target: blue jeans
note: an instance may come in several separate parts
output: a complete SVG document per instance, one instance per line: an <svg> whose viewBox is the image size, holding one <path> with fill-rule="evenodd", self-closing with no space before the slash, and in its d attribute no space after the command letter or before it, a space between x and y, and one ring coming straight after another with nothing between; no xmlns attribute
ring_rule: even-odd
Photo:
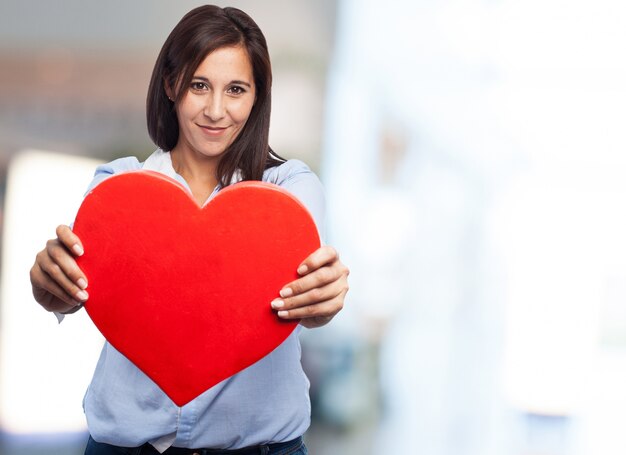
<svg viewBox="0 0 626 455"><path fill-rule="evenodd" d="M231 450L221 449L187 449L172 447L165 451L163 455L257 455L308 455L307 449L301 437L297 439L289 442L264 445L248 448ZM147 443L139 447L122 447L96 442L90 435L85 451L85 455L159 455L159 453L154 447Z"/></svg>

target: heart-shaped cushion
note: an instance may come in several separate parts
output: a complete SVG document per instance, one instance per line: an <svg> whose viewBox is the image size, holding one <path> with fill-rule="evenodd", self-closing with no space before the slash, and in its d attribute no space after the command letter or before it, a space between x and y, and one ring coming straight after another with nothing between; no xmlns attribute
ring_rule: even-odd
<svg viewBox="0 0 626 455"><path fill-rule="evenodd" d="M287 191L275 185L261 182L242 182L225 188L201 209L184 187L173 179L152 171L135 171L112 176L93 189L85 198L78 212L73 229L83 243L85 252L77 261L89 280L89 299L85 305L88 314L106 339L157 384L179 406L184 405L214 385L244 369L270 353L287 338L297 325L297 321L281 321L269 305L284 285L298 277L296 270L301 261L320 246L320 241L313 219L303 205Z"/></svg>

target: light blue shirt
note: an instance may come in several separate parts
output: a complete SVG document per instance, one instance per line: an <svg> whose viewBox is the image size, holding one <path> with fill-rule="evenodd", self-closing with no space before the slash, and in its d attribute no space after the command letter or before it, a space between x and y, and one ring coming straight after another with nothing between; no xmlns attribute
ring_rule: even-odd
<svg viewBox="0 0 626 455"><path fill-rule="evenodd" d="M222 448L233 449L266 443L288 441L302 435L310 424L309 382L301 367L300 359L301 351L298 335L301 330L300 325L275 351L234 376L219 383L182 407L176 406L157 385L107 342L104 346L91 383L84 398L84 408L90 433L96 441L122 446L134 447L149 442L161 452L171 446L190 448ZM306 206L313 216L320 232L323 224L325 203L322 186L316 175L302 161L290 160L285 163L265 171L262 180L276 184L290 191ZM143 164L133 157L123 158L98 167L90 189L111 175L126 171L145 169L160 172L179 181L190 191L184 179L174 171L169 153L157 150ZM221 189L218 185L209 200Z"/></svg>

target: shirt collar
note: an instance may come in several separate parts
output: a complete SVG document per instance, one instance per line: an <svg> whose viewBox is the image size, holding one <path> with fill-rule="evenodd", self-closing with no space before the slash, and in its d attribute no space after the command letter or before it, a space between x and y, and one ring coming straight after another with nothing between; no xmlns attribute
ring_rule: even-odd
<svg viewBox="0 0 626 455"><path fill-rule="evenodd" d="M143 169L155 171L174 179L183 185L189 191L191 191L185 179L174 170L170 153L159 148L147 158L143 165ZM230 183L233 184L242 180L242 173L240 169L236 169L233 175ZM219 182L216 187L205 203L213 197L222 187Z"/></svg>

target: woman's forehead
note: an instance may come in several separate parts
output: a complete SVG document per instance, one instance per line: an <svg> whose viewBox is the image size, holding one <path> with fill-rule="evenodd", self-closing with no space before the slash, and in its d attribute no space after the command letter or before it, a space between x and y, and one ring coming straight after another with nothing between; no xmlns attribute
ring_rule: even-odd
<svg viewBox="0 0 626 455"><path fill-rule="evenodd" d="M202 76L209 78L238 76L236 78L253 79L253 67L248 53L244 47L240 46L230 46L216 49L205 56L193 73L193 77Z"/></svg>

